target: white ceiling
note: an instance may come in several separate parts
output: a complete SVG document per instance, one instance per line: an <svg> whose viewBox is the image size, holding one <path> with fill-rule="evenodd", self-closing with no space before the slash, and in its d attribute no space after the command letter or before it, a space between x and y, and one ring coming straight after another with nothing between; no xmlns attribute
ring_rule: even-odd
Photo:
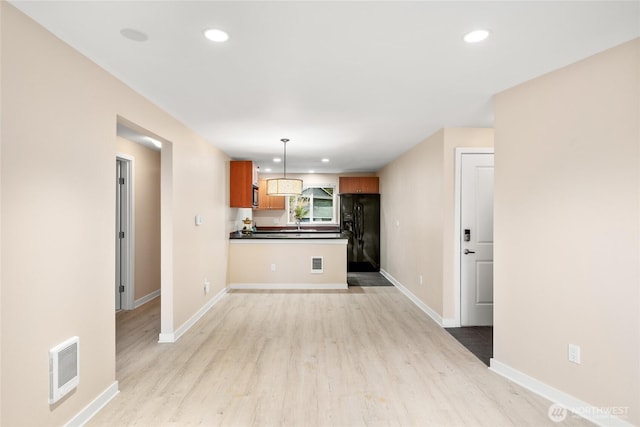
<svg viewBox="0 0 640 427"><path fill-rule="evenodd" d="M493 94L626 41L640 35L640 1L544 1L467 1L336 1L232 1L10 1L49 30L236 159L253 159L264 169L273 166L273 173L281 172L282 165L273 165L271 158L282 155L281 137L292 139L287 146L287 169L291 172L342 172L375 171L442 127L492 127L492 98ZM492 37L476 45L465 44L463 34L477 28L489 28ZM230 40L222 45L204 39L203 30L212 26L229 32ZM119 34L124 27L148 34L147 41L132 41ZM320 162L322 156L332 159L327 165Z"/></svg>

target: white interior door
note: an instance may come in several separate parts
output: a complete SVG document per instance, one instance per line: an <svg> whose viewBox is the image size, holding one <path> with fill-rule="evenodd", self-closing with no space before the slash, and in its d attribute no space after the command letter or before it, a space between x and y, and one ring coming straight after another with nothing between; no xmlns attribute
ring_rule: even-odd
<svg viewBox="0 0 640 427"><path fill-rule="evenodd" d="M461 241L460 245L461 308L461 326L467 326L493 325L493 200L494 178L494 155L490 153L466 153L461 155L461 194L460 231Z"/></svg>

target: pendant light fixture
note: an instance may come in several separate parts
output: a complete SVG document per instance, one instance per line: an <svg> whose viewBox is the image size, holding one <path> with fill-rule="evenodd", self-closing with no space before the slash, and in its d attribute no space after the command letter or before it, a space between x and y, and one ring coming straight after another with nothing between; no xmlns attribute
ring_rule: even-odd
<svg viewBox="0 0 640 427"><path fill-rule="evenodd" d="M267 195L274 196L287 196L300 195L302 191L302 180L298 179L288 179L286 176L286 145L289 139L284 138L280 140L284 143L284 154L283 158L284 162L284 177L275 179L267 179Z"/></svg>

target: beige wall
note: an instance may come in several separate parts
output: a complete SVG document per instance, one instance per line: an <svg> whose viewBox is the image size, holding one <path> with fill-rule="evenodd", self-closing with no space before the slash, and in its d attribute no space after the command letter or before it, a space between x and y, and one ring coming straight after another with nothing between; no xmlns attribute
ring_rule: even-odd
<svg viewBox="0 0 640 427"><path fill-rule="evenodd" d="M629 422L640 425L640 300L639 249L640 185L639 179L640 109L640 40L635 40L498 94L495 99L496 158L495 169L495 300L494 359L592 405L629 407ZM567 361L568 343L580 345L582 362L579 366Z"/></svg>
<svg viewBox="0 0 640 427"><path fill-rule="evenodd" d="M184 144L180 137L173 145L174 160L173 179L173 216L174 302L174 328L181 326L199 309L225 287L227 283L226 271L229 233L234 230L229 229L229 158L223 153L201 139L194 145ZM203 284L206 278L211 284L211 293L204 295ZM203 222L200 226L195 226L195 215L201 215Z"/></svg>
<svg viewBox="0 0 640 427"><path fill-rule="evenodd" d="M134 228L135 232L134 255L134 299L138 300L160 290L160 151L151 149L118 136L116 143L116 152L134 157L134 174L133 179L134 197Z"/></svg>
<svg viewBox="0 0 640 427"><path fill-rule="evenodd" d="M493 147L493 130L472 128L458 129L445 128L434 134L389 164L379 172L381 191L381 264L383 269L446 321L454 321L455 309L454 256L453 252L454 238L454 195L455 147ZM420 275L424 281L420 285Z"/></svg>
<svg viewBox="0 0 640 427"><path fill-rule="evenodd" d="M379 172L381 193L381 267L432 309L442 315L442 278L443 180L443 161L444 131L441 130L413 148L388 165ZM423 275L423 285L419 284L419 275Z"/></svg>
<svg viewBox="0 0 640 427"><path fill-rule="evenodd" d="M332 240L326 245L318 242L277 240L272 242L263 240L257 241L236 240L231 242L229 249L229 281L232 286L240 284L289 285L320 285L324 284L339 285L347 285L346 274L347 266L346 240ZM311 257L323 256L324 273L311 273ZM276 271L271 270L272 265L276 265Z"/></svg>
<svg viewBox="0 0 640 427"><path fill-rule="evenodd" d="M117 116L122 116L172 143L173 187L173 288L172 327L176 329L225 286L228 224L228 158L193 132L53 36L5 2L1 2L1 102L2 106L1 153L1 296L1 342L2 351L0 389L2 405L1 425L62 425L115 382L115 336L113 292L115 263L115 209L114 166ZM55 406L48 406L48 349L73 335L79 335L81 348L80 384L76 391ZM201 286L205 276L211 281L212 292L206 297ZM197 213L203 215L204 225L195 228L193 218Z"/></svg>

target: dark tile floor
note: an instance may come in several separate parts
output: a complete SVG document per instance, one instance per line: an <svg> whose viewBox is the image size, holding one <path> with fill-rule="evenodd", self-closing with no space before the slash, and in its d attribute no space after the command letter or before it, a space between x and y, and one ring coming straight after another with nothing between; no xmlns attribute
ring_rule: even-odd
<svg viewBox="0 0 640 427"><path fill-rule="evenodd" d="M349 286L394 286L387 279L378 272L347 272L347 282Z"/></svg>
<svg viewBox="0 0 640 427"><path fill-rule="evenodd" d="M445 330L448 332L477 357L489 367L489 359L493 356L493 326L478 326L476 327L445 328Z"/></svg>

